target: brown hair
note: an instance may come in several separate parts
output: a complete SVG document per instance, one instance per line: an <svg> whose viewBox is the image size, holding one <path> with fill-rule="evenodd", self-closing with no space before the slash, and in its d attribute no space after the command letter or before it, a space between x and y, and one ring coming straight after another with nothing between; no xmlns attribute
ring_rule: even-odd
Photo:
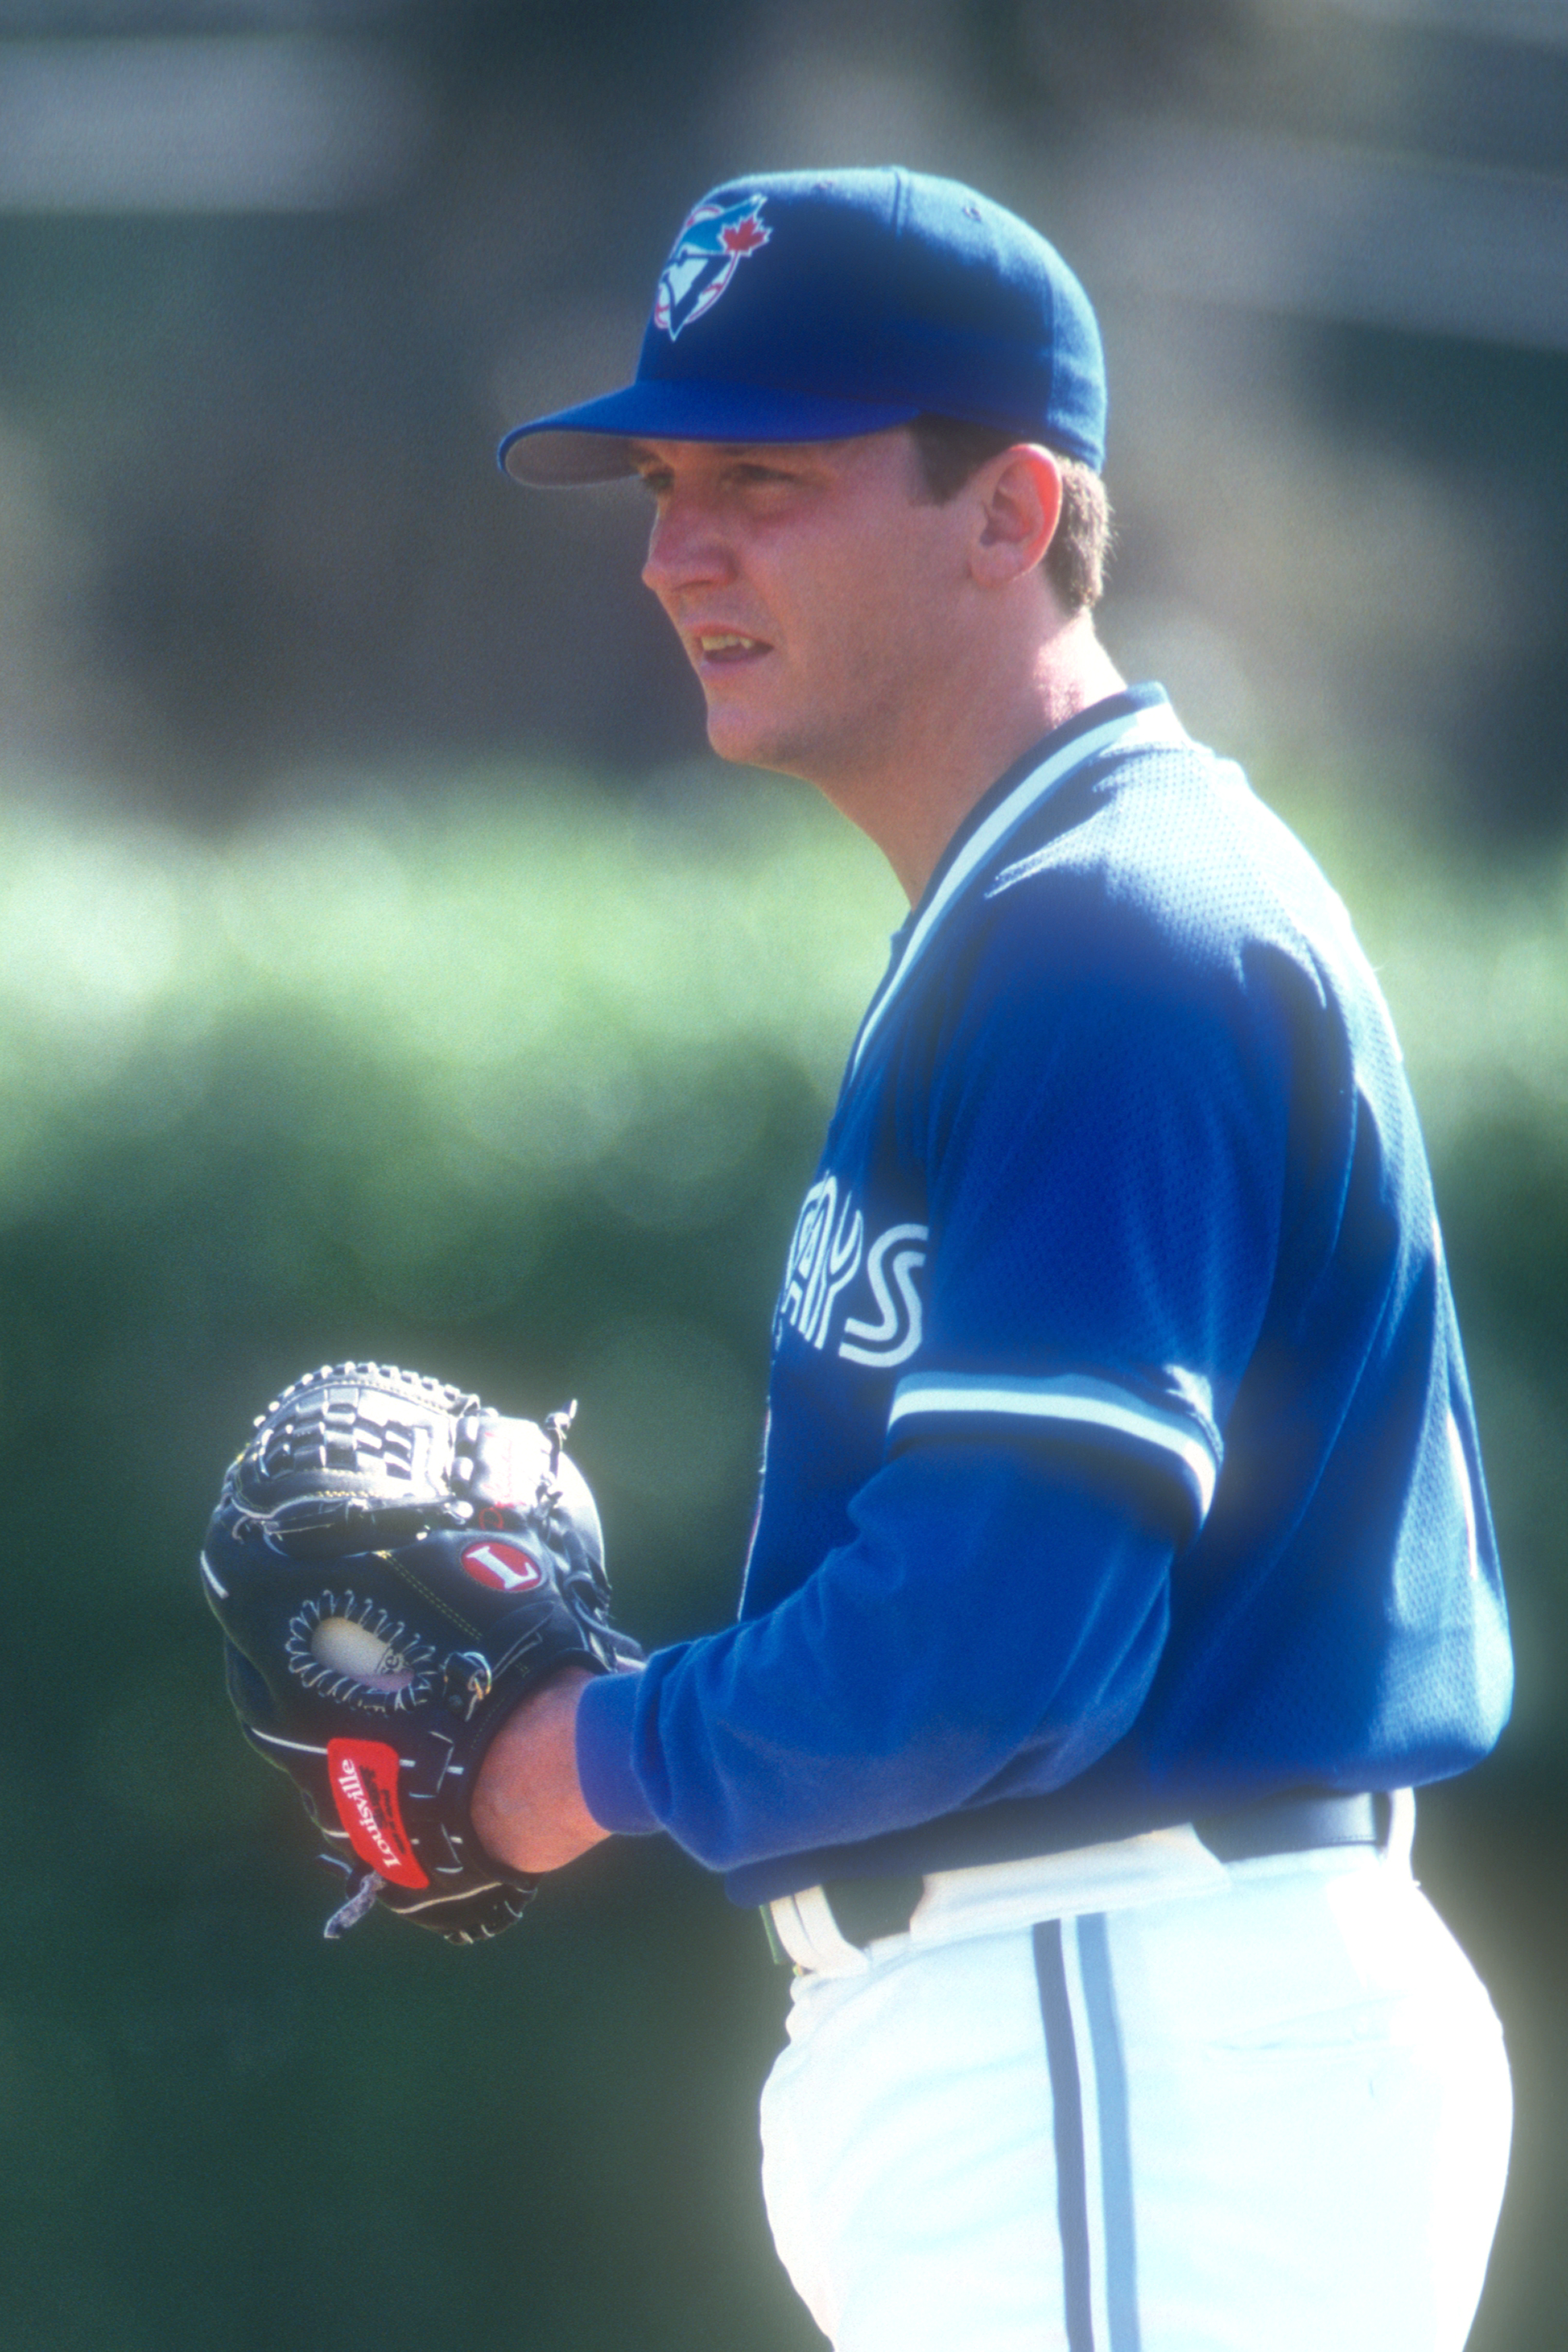
<svg viewBox="0 0 1568 2352"><path fill-rule="evenodd" d="M1042 565L1052 586L1070 612L1090 610L1100 600L1112 535L1110 509L1100 477L1083 462L1053 451L1063 479L1060 519ZM927 492L937 504L949 501L982 466L1020 439L1019 435L939 415L925 415L910 425Z"/></svg>

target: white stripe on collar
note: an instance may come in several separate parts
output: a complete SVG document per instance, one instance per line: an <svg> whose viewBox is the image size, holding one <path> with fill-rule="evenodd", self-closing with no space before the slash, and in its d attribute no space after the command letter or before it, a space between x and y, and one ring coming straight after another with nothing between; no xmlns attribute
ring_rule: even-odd
<svg viewBox="0 0 1568 2352"><path fill-rule="evenodd" d="M898 969L867 1017L850 1060L848 1075L853 1077L870 1039L943 915L977 870L1039 804L1076 772L1112 746L1126 750L1184 744L1189 740L1168 702L1163 701L1122 714L1074 739L1029 772L998 805L963 846L907 941Z"/></svg>

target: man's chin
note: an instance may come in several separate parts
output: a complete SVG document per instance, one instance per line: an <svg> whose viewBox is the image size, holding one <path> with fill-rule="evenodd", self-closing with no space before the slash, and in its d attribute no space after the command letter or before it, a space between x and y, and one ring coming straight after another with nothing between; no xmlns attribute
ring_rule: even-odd
<svg viewBox="0 0 1568 2352"><path fill-rule="evenodd" d="M714 754L726 761L784 773L799 774L804 772L792 755L792 740L784 730L765 725L753 715L710 705L708 714L708 739Z"/></svg>

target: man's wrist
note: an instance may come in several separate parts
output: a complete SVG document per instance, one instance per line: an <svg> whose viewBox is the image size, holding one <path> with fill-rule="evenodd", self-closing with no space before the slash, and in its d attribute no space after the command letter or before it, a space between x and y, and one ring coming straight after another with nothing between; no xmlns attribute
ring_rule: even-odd
<svg viewBox="0 0 1568 2352"><path fill-rule="evenodd" d="M486 1752L474 1790L471 1811L474 1830L485 1850L507 1867L531 1875L559 1868L609 1834L587 1809L578 1779L575 1758L575 1716L584 1687L595 1678L584 1669L570 1666L522 1700L504 1722Z"/></svg>

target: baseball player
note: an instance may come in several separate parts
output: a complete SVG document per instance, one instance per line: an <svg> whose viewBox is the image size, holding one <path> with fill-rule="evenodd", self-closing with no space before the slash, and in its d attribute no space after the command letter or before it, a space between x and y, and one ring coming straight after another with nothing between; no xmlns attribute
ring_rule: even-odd
<svg viewBox="0 0 1568 2352"><path fill-rule="evenodd" d="M782 2259L837 2352L1460 2352L1479 2295L1507 2166L1510 2094L1500 2032L1484 1990L1410 1876L1415 1786L1466 1769L1497 1739L1511 1692L1507 1625L1465 1371L1422 1145L1388 1014L1340 900L1236 768L1190 739L1159 687L1124 685L1094 632L1106 532L1104 360L1087 295L1050 244L983 194L897 169L737 178L695 206L664 265L634 383L508 436L508 472L539 485L642 477L654 509L646 573L702 684L716 751L812 782L885 851L912 908L860 1028L786 1261L776 1312L760 1505L735 1624L646 1661L591 1633L488 1721L467 1832L491 1867L527 1881L609 1834L669 1833L764 1916L795 1972L789 2041L763 2094L763 2189ZM526 1582L536 1559L500 1514L483 1545L453 1534L470 1579ZM363 1771L341 1832L370 1860Z"/></svg>

